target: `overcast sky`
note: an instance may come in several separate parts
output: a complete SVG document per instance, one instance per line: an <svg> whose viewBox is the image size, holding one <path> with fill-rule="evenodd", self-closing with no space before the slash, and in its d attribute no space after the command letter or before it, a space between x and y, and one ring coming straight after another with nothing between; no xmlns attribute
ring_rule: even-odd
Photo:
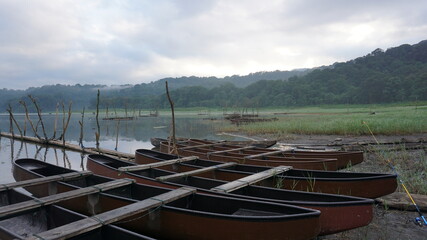
<svg viewBox="0 0 427 240"><path fill-rule="evenodd" d="M333 0L150 0L0 0L0 88L21 89L51 84L134 84L154 81L164 77L199 76L216 76L243 75L260 71L289 70L297 68L308 68L341 62L365 55L377 48L385 49L403 44L414 44L427 39L427 2L423 0L359 0L355 1Z"/></svg>

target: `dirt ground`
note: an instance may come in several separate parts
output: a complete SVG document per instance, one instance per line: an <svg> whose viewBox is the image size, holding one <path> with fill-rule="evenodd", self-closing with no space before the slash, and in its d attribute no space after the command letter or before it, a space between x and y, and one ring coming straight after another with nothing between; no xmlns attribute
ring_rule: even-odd
<svg viewBox="0 0 427 240"><path fill-rule="evenodd" d="M377 203L374 208L374 217L372 222L367 226L352 230L332 235L318 237L319 240L363 240L367 239L372 240L386 240L391 239L396 240L400 239L409 240L422 240L427 239L427 226L420 226L415 223L415 218L418 217L418 213L414 211L406 211L394 210ZM343 144L369 142L375 142L372 136L322 136L300 135L290 135L284 139L279 140L279 144L337 144L341 143ZM416 141L422 141L427 142L427 134L422 134L399 136L375 136L379 142ZM365 153L365 161L358 166L357 171L376 172L381 168L370 159L376 158L370 153ZM423 151L426 153L425 147L424 150L414 150L417 151ZM425 217L427 212L423 212ZM263 137L268 138L268 135Z"/></svg>

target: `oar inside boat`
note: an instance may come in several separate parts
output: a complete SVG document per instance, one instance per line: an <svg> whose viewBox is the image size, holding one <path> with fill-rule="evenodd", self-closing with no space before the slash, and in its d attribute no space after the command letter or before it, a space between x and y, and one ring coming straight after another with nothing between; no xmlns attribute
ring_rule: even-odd
<svg viewBox="0 0 427 240"><path fill-rule="evenodd" d="M218 192L225 192L225 193L233 191L250 185L280 173L291 170L293 168L290 166L280 166L274 168L245 177L225 184L212 188L211 190Z"/></svg>
<svg viewBox="0 0 427 240"><path fill-rule="evenodd" d="M70 238L84 233L94 229L102 227L104 225L110 224L149 210L150 209L154 208L173 201L190 195L197 191L194 189L184 187L153 197L119 208L90 217L50 230L27 238L27 240L52 239L61 239Z"/></svg>

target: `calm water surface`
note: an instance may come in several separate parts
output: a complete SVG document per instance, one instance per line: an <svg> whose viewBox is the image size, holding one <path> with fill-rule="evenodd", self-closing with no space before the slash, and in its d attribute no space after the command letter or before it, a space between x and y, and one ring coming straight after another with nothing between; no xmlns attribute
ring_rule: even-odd
<svg viewBox="0 0 427 240"><path fill-rule="evenodd" d="M101 132L100 139L100 147L110 149L116 148L116 136L118 136L118 143L117 150L122 152L133 153L136 149L145 148L150 149L153 147L150 142L150 138L155 137L159 137L166 138L171 133L171 116L162 116L154 118L143 117L132 120L122 121L103 120L99 120ZM80 153L53 148L47 148L37 145L9 139L2 136L0 140L0 183L6 183L15 181L12 174L12 163L14 159L23 158L34 158L61 166L78 170L86 170L86 157ZM201 116L176 116L176 132L177 136L182 137L231 140L243 140L238 138L228 136L220 135L216 133L221 127L230 124L222 119L222 115L217 117L218 120L206 120ZM86 147L95 147L95 133L97 128L95 115L91 114L87 114L83 120L83 145ZM73 114L70 121L69 126L65 134L66 141L77 145L80 137L81 128L79 122L82 121L81 114ZM62 115L57 119L53 113L49 115L43 115L43 121L47 136L50 138L54 135L55 121L57 128L56 137L59 137L62 133L63 120ZM5 115L0 115L0 130L3 132L9 132L10 126L9 116ZM24 115L15 115L17 121L24 132L25 120ZM31 136L35 136L29 123L27 122L26 131L26 135ZM42 125L37 125L39 135L43 137ZM33 114L31 118L35 126L38 118ZM18 128L14 127L15 134L19 134Z"/></svg>

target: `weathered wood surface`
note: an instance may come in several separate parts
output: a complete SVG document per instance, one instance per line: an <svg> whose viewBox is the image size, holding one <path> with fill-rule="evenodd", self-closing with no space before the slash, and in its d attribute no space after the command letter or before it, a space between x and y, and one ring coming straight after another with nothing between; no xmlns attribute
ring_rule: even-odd
<svg viewBox="0 0 427 240"><path fill-rule="evenodd" d="M170 165L178 163L180 163L200 159L196 156L188 156L190 157L185 157L159 162L154 163L137 165L133 166L122 167L118 168L119 171L124 172L136 171L148 169L153 168Z"/></svg>
<svg viewBox="0 0 427 240"><path fill-rule="evenodd" d="M31 179L22 181L4 184L0 184L0 191L21 187L26 187L56 181L61 181L71 179L92 175L93 173L89 171L81 171L79 172L75 172L67 173L40 178Z"/></svg>
<svg viewBox="0 0 427 240"><path fill-rule="evenodd" d="M122 158L134 159L135 157L135 155L133 154L120 152L108 149L102 148L85 148L90 151L98 153L107 154L112 156L116 156Z"/></svg>
<svg viewBox="0 0 427 240"><path fill-rule="evenodd" d="M3 219L9 216L30 210L36 208L47 205L74 198L112 189L131 184L135 181L134 180L128 179L120 179L105 183L66 192L48 196L42 198L38 198L31 200L6 206L0 207L0 219Z"/></svg>
<svg viewBox="0 0 427 240"><path fill-rule="evenodd" d="M173 179L185 177L194 175L206 172L213 171L217 169L229 167L238 164L235 162L227 162L229 163L225 163L208 167L207 167L186 172L178 173L170 175L158 177L156 179L160 181L167 181Z"/></svg>
<svg viewBox="0 0 427 240"><path fill-rule="evenodd" d="M245 156L244 158L247 159L251 159L261 157L267 156L276 155L287 152L292 151L290 150L279 150L275 151L267 152L264 153L252 155Z"/></svg>
<svg viewBox="0 0 427 240"><path fill-rule="evenodd" d="M208 147L217 146L226 145L226 142L219 142L218 143L204 144L193 145L191 146L181 147L178 149L182 150L185 150L201 148Z"/></svg>
<svg viewBox="0 0 427 240"><path fill-rule="evenodd" d="M131 217L167 203L192 194L197 191L194 189L184 187L144 200L119 208L97 215L80 220L48 231L31 236L26 240L55 239L66 239L88 232L94 229L102 227L104 225L111 224L129 217Z"/></svg>
<svg viewBox="0 0 427 240"><path fill-rule="evenodd" d="M277 166L279 167L272 168L265 171L254 174L234 181L215 187L211 189L212 191L221 192L225 192L225 193L233 191L250 185L276 175L292 169L292 167L290 166Z"/></svg>
<svg viewBox="0 0 427 240"><path fill-rule="evenodd" d="M376 201L389 208L402 210L409 211L416 211L416 209L412 202L406 193L400 192L396 192L391 194L375 199ZM422 212L426 212L427 210L427 195L415 194L411 194L411 195L419 208Z"/></svg>
<svg viewBox="0 0 427 240"><path fill-rule="evenodd" d="M208 152L207 155L216 154L220 154L224 153L233 152L239 151L246 150L254 149L256 147L254 146L249 146L245 147L237 148L225 150L220 151Z"/></svg>
<svg viewBox="0 0 427 240"><path fill-rule="evenodd" d="M58 140L48 139L39 139L35 137L16 135L18 134L14 134L2 132L1 131L0 135L4 137L10 138L22 141L30 142L39 144L43 144L57 147L88 154L104 154L116 157L118 157L130 159L134 159L134 154L130 154L101 148L97 149L98 148L83 148L78 145L76 145L64 142Z"/></svg>

